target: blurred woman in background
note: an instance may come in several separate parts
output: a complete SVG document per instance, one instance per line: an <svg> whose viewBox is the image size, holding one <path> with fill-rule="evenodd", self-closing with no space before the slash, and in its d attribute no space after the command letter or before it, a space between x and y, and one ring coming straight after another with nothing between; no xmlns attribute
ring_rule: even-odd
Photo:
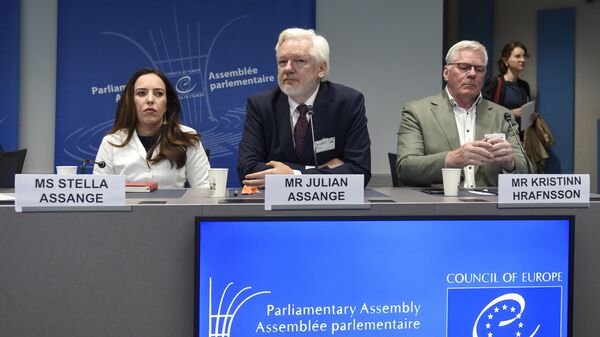
<svg viewBox="0 0 600 337"><path fill-rule="evenodd" d="M482 94L485 98L512 110L517 122L520 124L522 109L520 107L531 100L531 96L529 84L525 81L519 78L519 74L524 69L528 56L527 49L521 42L515 41L507 44L503 47L500 59L498 60L498 64L500 73L498 76L487 81ZM521 131L521 140L523 140L523 134Z"/></svg>

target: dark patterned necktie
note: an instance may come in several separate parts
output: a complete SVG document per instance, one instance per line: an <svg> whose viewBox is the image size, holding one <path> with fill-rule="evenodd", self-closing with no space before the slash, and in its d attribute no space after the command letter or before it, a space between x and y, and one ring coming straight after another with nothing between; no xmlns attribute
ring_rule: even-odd
<svg viewBox="0 0 600 337"><path fill-rule="evenodd" d="M296 108L300 115L298 119L294 128L294 132L295 150L297 158L300 158L303 150L305 136L307 132L308 126L308 121L306 115L309 109L306 104L301 104Z"/></svg>

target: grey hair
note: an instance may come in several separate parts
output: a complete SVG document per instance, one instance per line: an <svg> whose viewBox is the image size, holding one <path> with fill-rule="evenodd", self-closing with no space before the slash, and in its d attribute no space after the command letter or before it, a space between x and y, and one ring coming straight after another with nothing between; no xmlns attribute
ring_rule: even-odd
<svg viewBox="0 0 600 337"><path fill-rule="evenodd" d="M446 64L448 64L454 61L460 51L467 50L472 50L477 51L483 54L484 58L484 64L487 65L488 61L488 57L486 48L480 42L471 40L464 40L458 42L451 47L448 51L445 58Z"/></svg>
<svg viewBox="0 0 600 337"><path fill-rule="evenodd" d="M329 55L330 51L328 42L323 36L316 34L313 29L289 28L282 31L279 36L278 41L275 47L276 55L284 41L289 40L302 40L307 39L312 41L313 45L309 52L316 60L319 64L323 63L327 64L326 75L328 75L329 69Z"/></svg>

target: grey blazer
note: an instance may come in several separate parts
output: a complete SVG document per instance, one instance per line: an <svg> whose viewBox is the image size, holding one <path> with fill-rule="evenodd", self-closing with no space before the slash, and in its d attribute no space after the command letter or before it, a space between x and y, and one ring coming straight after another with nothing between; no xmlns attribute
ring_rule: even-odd
<svg viewBox="0 0 600 337"><path fill-rule="evenodd" d="M441 169L444 165L447 153L460 147L460 140L454 114L446 91L444 89L440 94L408 103L403 107L402 118L398 132L398 139L397 150L398 158L396 166L399 178L403 184L411 186L426 186L442 183ZM519 148L514 134L504 118L504 113L512 111L483 98L476 109L476 133L474 139L481 140L488 133L505 133L507 139L512 145L513 156L516 164L516 173L527 173L527 167L525 159ZM496 162L477 168L475 180L477 186L498 186L498 174L502 172L502 167ZM513 117L513 126L518 129L516 124Z"/></svg>

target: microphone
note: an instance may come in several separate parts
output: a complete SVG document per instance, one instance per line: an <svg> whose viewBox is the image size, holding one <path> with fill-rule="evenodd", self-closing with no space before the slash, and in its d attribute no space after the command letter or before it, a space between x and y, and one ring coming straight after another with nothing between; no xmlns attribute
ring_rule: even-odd
<svg viewBox="0 0 600 337"><path fill-rule="evenodd" d="M103 168L106 167L106 163L103 161L96 162L96 161L90 159L86 159L84 160L83 161L80 169L80 173L82 174L86 174L85 173L86 164L91 163L97 165L98 165L99 168Z"/></svg>
<svg viewBox="0 0 600 337"><path fill-rule="evenodd" d="M504 119L506 120L510 127L516 139L521 152L525 158L528 170L527 174L528 173L533 173L532 170L532 166L528 157L524 149L520 140L519 134L516 132L512 124L512 121L511 114L505 111L504 115ZM516 168L516 160L515 162L515 170Z"/></svg>
<svg viewBox="0 0 600 337"><path fill-rule="evenodd" d="M314 161L315 169L315 173L317 174L319 173L319 169L318 165L316 147L315 143L314 126L313 128L314 122L314 117L313 119L314 110L312 105L307 105L308 109L307 113L311 118L310 124L311 128L311 135L313 147Z"/></svg>

